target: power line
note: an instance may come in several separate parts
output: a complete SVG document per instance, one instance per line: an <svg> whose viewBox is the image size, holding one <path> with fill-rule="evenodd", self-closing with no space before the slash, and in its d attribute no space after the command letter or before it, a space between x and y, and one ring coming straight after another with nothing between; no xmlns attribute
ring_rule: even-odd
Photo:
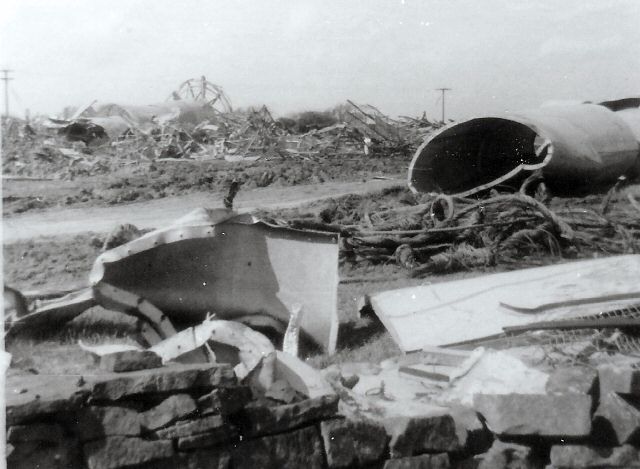
<svg viewBox="0 0 640 469"><path fill-rule="evenodd" d="M8 69L3 69L1 70L0 70L3 74L2 81L4 81L4 85L5 105L5 117L9 118L9 103L8 86L8 82L14 78L9 77L9 73L13 71Z"/></svg>
<svg viewBox="0 0 640 469"><path fill-rule="evenodd" d="M435 90L440 91L441 91L442 95L442 121L444 124L445 120L445 92L451 90L450 88L438 88Z"/></svg>

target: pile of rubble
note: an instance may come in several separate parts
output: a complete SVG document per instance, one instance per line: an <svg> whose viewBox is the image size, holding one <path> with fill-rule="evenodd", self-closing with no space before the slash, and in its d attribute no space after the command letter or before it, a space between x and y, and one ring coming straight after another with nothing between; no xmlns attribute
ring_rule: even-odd
<svg viewBox="0 0 640 469"><path fill-rule="evenodd" d="M218 101L204 100L190 93L174 96L166 103L144 106L124 106L110 103L98 105L95 101L79 109L68 119L37 119L27 122L15 120L6 121L3 135L3 173L13 175L63 178L107 173L127 165L145 164L154 161L219 160L232 162L297 158L316 161L331 157L346 158L368 156L411 155L426 135L441 125L424 117L392 119L371 106L360 106L351 102L323 113L330 125L323 127L317 125L321 120L313 121L303 130L288 118L274 119L267 107L233 110L227 98L218 93ZM215 106L223 98L227 105Z"/></svg>
<svg viewBox="0 0 640 469"><path fill-rule="evenodd" d="M598 253L606 255L640 253L640 205L633 191L622 191L617 185L605 196L589 196L589 204L583 199L536 198L523 193L492 193L489 197L473 199L440 195L407 196L386 191L379 196L395 203L385 205L372 200L350 196L332 200L312 209L281 211L270 215L273 222L296 228L341 233L341 262L350 266L394 263L416 276L445 273L502 265L534 265L544 259L563 258L584 258Z"/></svg>
<svg viewBox="0 0 640 469"><path fill-rule="evenodd" d="M10 467L46 467L104 469L132 467L201 468L309 467L350 468L502 468L511 467L572 469L599 467L628 468L640 466L640 388L640 370L629 366L559 367L540 382L521 382L522 389L500 390L489 384L472 396L472 405L441 401L425 387L397 378L417 363L406 358L381 368L374 365L346 364L322 372L333 386L303 387L310 377L297 373L273 382L269 389L258 390L251 376L240 382L230 365L160 365L159 359L129 351L102 356L101 367L113 370L79 376L14 376L7 379L7 460ZM420 356L423 361L465 368L455 350L433 350ZM440 384L442 396L454 384L443 382L442 365L438 373L425 369L416 375ZM469 379L474 367L482 366L477 363L453 379ZM421 387L425 392L409 400L405 397ZM316 372L310 371L316 383L324 379ZM482 377L495 383L497 375Z"/></svg>

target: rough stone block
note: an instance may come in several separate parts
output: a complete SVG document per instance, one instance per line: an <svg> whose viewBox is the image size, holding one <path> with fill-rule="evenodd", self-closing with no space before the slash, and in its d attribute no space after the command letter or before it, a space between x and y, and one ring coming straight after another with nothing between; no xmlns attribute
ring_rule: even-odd
<svg viewBox="0 0 640 469"><path fill-rule="evenodd" d="M614 448L574 445L565 445L563 446L552 446L551 451L550 458L552 466L557 469L567 469L580 468L584 469L593 468L624 469L640 468L640 451L629 444Z"/></svg>
<svg viewBox="0 0 640 469"><path fill-rule="evenodd" d="M169 397L153 408L141 414L141 422L143 427L148 430L155 430L163 427L189 416L197 410L195 402L189 394L177 394Z"/></svg>
<svg viewBox="0 0 640 469"><path fill-rule="evenodd" d="M62 427L57 424L34 423L29 425L19 425L10 427L7 432L7 441L11 443L16 443L34 441L44 442L56 444L61 442L64 438L64 432Z"/></svg>
<svg viewBox="0 0 640 469"><path fill-rule="evenodd" d="M624 367L613 365L602 365L598 367L598 371L600 386L600 396L605 396L611 392L640 396L640 369L628 367Z"/></svg>
<svg viewBox="0 0 640 469"><path fill-rule="evenodd" d="M474 397L474 408L485 418L490 429L496 434L514 436L533 435L549 437L584 437L589 435L591 428L591 417L590 412L592 401L591 396L574 394L554 395L527 395L519 394L497 395L485 395L479 394Z"/></svg>
<svg viewBox="0 0 640 469"><path fill-rule="evenodd" d="M7 377L5 385L6 422L9 426L23 423L37 421L43 417L62 412L73 412L85 403L89 393L89 389L83 386L77 377L71 377L58 375L54 376L30 375L28 376L19 376Z"/></svg>
<svg viewBox="0 0 640 469"><path fill-rule="evenodd" d="M226 364L206 365L197 364L195 365L179 365L149 370L142 370L115 375L109 379L102 380L94 384L92 394L92 400L117 400L127 396L143 394L170 392L174 393L199 388L210 389L220 386L233 386L237 381L231 366Z"/></svg>
<svg viewBox="0 0 640 469"><path fill-rule="evenodd" d="M134 469L229 469L231 459L229 451L219 448L211 449L201 448L196 451L182 452L177 452L172 458L153 461L136 465Z"/></svg>
<svg viewBox="0 0 640 469"><path fill-rule="evenodd" d="M382 469L448 469L451 467L449 457L446 453L441 453L439 454L426 454L417 456L394 459L387 460Z"/></svg>
<svg viewBox="0 0 640 469"><path fill-rule="evenodd" d="M138 413L130 409L122 407L101 407L93 406L78 412L77 429L79 438L83 441L87 441L105 437L106 436L136 436L141 433L140 416Z"/></svg>
<svg viewBox="0 0 640 469"><path fill-rule="evenodd" d="M636 444L640 442L640 405L629 400L615 393L610 393L601 397L599 406L594 416L593 425L595 435L600 443L604 440L610 442L613 446L626 443Z"/></svg>
<svg viewBox="0 0 640 469"><path fill-rule="evenodd" d="M459 460L456 460L453 465L453 469L479 469L484 459L484 455L475 455L474 456Z"/></svg>
<svg viewBox="0 0 640 469"><path fill-rule="evenodd" d="M230 466L231 457L229 451L215 450L207 450L199 449L198 451L187 453L180 453L174 458L175 462L173 466L169 466L165 469L228 469Z"/></svg>
<svg viewBox="0 0 640 469"><path fill-rule="evenodd" d="M178 438L177 445L178 449L182 451L191 449L211 447L228 441L236 436L236 432L232 428L225 426L216 429L195 435Z"/></svg>
<svg viewBox="0 0 640 469"><path fill-rule="evenodd" d="M249 438L261 435L274 434L300 427L309 423L330 418L336 415L338 406L338 396L324 396L312 399L308 399L297 403L270 407L262 405L248 404L240 414L240 430L244 437Z"/></svg>
<svg viewBox="0 0 640 469"><path fill-rule="evenodd" d="M162 359L158 355L151 351L143 350L139 351L135 350L128 350L130 351L117 352L104 355L100 357L100 368L113 372L123 372L157 368L162 367Z"/></svg>
<svg viewBox="0 0 640 469"><path fill-rule="evenodd" d="M221 416L217 415L212 415L206 417L178 423L170 427L156 431L155 433L159 439L164 439L182 438L224 428L225 424Z"/></svg>
<svg viewBox="0 0 640 469"><path fill-rule="evenodd" d="M329 468L340 468L352 466L365 466L376 461L381 460L386 453L388 438L385 429L381 425L367 421L335 420L321 421L320 429L324 444L327 461Z"/></svg>
<svg viewBox="0 0 640 469"><path fill-rule="evenodd" d="M214 389L212 392L200 397L197 401L198 409L201 415L218 414L225 416L235 414L245 407L252 399L251 389L247 386L238 386L236 387L222 388Z"/></svg>
<svg viewBox="0 0 640 469"><path fill-rule="evenodd" d="M251 440L247 440L235 447L232 453L232 464L235 469L297 469L301 468L310 469L320 469L324 467L324 456L321 438L316 427L307 427L295 431Z"/></svg>
<svg viewBox="0 0 640 469"><path fill-rule="evenodd" d="M482 455L482 459L478 461L478 469L494 469L498 468L507 469L542 469L546 466L529 446L510 443L506 443L496 440L488 452Z"/></svg>
<svg viewBox="0 0 640 469"><path fill-rule="evenodd" d="M33 441L15 444L12 451L6 455L7 467L13 469L30 469L39 468L62 469L79 469L83 467L77 440L68 439L58 444L50 444L39 441Z"/></svg>
<svg viewBox="0 0 640 469"><path fill-rule="evenodd" d="M564 367L556 369L550 376L546 384L546 391L551 394L563 393L582 394L592 394L597 384L598 372L593 368L582 366L577 366L573 367Z"/></svg>
<svg viewBox="0 0 640 469"><path fill-rule="evenodd" d="M112 436L102 440L98 440L83 444L83 450L86 466L90 469L114 469L165 460L171 458L174 454L172 441L162 440L151 441L133 437Z"/></svg>
<svg viewBox="0 0 640 469"><path fill-rule="evenodd" d="M476 416L475 412L458 410L444 415L413 417L398 417L388 418L383 421L387 433L390 437L389 447L391 458L398 458L411 456L422 453L427 453L461 451L480 452L485 450L490 446L491 436Z"/></svg>

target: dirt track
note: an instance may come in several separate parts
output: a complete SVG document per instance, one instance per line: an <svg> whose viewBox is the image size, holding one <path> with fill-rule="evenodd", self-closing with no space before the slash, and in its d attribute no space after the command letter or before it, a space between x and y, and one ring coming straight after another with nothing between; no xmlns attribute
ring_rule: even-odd
<svg viewBox="0 0 640 469"><path fill-rule="evenodd" d="M131 223L140 228L153 228L168 224L192 210L199 207L216 208L221 207L224 194L200 192L186 195L108 207L78 208L57 208L35 213L27 213L23 215L7 216L3 217L3 240L5 244L21 240L42 236L69 235L90 231L98 233L111 231L118 224ZM235 201L235 207L241 211L247 211L259 208L284 208L347 194L362 194L404 184L404 179L397 178L390 180L371 180L364 182L335 182L279 188L254 189L240 192Z"/></svg>

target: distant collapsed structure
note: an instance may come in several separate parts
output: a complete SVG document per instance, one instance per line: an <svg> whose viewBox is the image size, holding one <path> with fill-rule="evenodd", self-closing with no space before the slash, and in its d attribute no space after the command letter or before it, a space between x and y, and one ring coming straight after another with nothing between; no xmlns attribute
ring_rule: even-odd
<svg viewBox="0 0 640 469"><path fill-rule="evenodd" d="M132 129L144 130L148 127L165 124L169 122L196 125L206 120L214 119L217 114L233 112L231 102L220 86L208 82L204 76L198 79L189 79L182 83L169 97L166 102L147 105L124 105L116 103L100 103L96 100L79 108L69 119L50 119L50 126L56 127L71 140L91 141L104 138L116 139Z"/></svg>
<svg viewBox="0 0 640 469"><path fill-rule="evenodd" d="M613 182L620 176L637 176L640 172L640 98L628 98L596 104L588 103L576 105L552 106L511 114L507 117L489 116L475 118L452 124L432 134L417 151L410 165L408 179L409 187L415 192L439 192L451 195L468 196L493 187L521 182L536 171L556 193L571 192Z"/></svg>

